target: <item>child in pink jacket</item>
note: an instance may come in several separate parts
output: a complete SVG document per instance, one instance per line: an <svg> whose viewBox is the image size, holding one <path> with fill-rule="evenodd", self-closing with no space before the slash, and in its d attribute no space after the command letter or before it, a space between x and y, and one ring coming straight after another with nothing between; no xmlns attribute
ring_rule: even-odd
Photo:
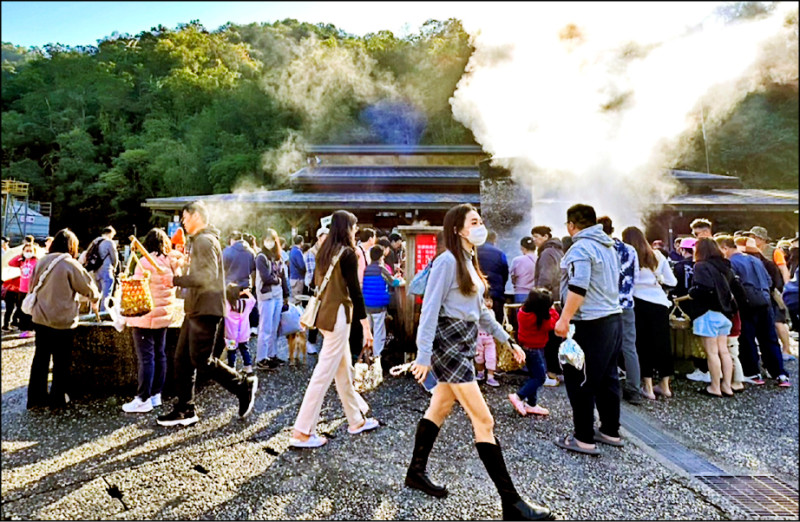
<svg viewBox="0 0 800 522"><path fill-rule="evenodd" d="M475 360L476 366L478 370L476 378L479 381L484 379L484 368L489 375L486 379L486 384L493 387L498 387L499 383L494 377L497 361L497 355L494 337L489 333L479 328L478 339ZM487 306L491 311L492 303L491 298L487 297L485 300Z"/></svg>
<svg viewBox="0 0 800 522"><path fill-rule="evenodd" d="M237 349L242 355L245 374L253 374L252 359L247 344L250 338L250 313L257 302L249 289L241 290L238 284L230 283L226 289L226 300L225 304L226 310L224 319L225 327L225 341L228 352L228 365L234 369Z"/></svg>

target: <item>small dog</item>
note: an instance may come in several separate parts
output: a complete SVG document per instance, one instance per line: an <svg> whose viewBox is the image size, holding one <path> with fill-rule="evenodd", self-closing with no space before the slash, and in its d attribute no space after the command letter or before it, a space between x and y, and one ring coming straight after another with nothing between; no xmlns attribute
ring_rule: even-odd
<svg viewBox="0 0 800 522"><path fill-rule="evenodd" d="M287 336L288 345L289 363L293 364L299 359L301 354L302 354L303 365L307 364L307 347L306 342L307 340L305 331L301 331L294 333Z"/></svg>

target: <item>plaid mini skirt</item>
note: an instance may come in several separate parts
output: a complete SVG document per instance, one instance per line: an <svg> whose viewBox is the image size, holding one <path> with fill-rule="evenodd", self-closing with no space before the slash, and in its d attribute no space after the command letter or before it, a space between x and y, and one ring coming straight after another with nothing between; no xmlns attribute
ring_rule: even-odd
<svg viewBox="0 0 800 522"><path fill-rule="evenodd" d="M433 345L431 361L432 366L431 371L438 382L457 383L471 382L475 380L474 359L476 353L478 330L478 323L440 316L438 322L435 338Z"/></svg>

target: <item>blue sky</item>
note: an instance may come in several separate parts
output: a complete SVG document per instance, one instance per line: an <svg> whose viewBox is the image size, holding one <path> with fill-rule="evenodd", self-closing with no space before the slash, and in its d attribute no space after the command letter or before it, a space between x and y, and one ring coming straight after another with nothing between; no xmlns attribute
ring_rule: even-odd
<svg viewBox="0 0 800 522"><path fill-rule="evenodd" d="M2 41L27 47L55 43L70 45L96 45L98 40L110 35L115 31L133 35L161 24L172 29L178 24L197 19L209 30L214 30L229 21L236 23L269 22L289 18L315 23L321 22L332 23L352 34L361 34L387 29L399 36L415 31L429 18L442 19L457 17L487 6L474 3L450 2L162 2L49 2L2 1Z"/></svg>

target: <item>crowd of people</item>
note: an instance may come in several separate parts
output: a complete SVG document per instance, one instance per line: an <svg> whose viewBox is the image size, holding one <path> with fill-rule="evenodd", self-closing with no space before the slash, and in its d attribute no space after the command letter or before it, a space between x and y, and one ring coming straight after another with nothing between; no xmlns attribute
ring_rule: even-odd
<svg viewBox="0 0 800 522"><path fill-rule="evenodd" d="M781 388L792 386L783 363L791 359L789 327L798 328L798 238L771 243L765 228L713 234L710 221L698 218L691 223L692 235L676 238L671 252L659 241L650 243L641 229L627 226L617 239L610 217L597 217L592 207L578 204L566 211L568 237L554 238L550 226L538 225L519 242L520 253L510 263L472 205L458 205L447 212L422 299L412 374L421 384L435 378L430 405L417 427L406 485L440 498L447 494L446 486L435 483L427 474L427 460L444 420L457 400L467 412L474 430L477 451L502 500L504 519L551 520L552 512L521 499L508 475L490 411L478 383L499 387L498 350L508 350L527 371L529 379L507 399L518 414L545 417L551 412L539 402L541 387L565 386L573 412L574 432L557 439L556 445L574 452L599 455L596 443L623 446L619 430L620 400L634 404L673 396L674 366L670 327L686 330L696 369L687 378L705 383L698 392L719 399L772 380ZM403 238L395 233L381 237L373 228L359 229L355 215L345 211L333 212L329 226L317 229L313 245L297 234L288 253L286 241L270 228L259 238L233 230L224 249L201 201L184 206L180 224L191 240L184 250L160 228L150 230L141 244L150 255L137 260L134 277L148 273L153 306L145 316L127 318L139 364L137 395L121 408L128 413L147 413L160 406L167 373L166 332L181 305L175 290L181 290L184 319L174 357L175 404L156 420L163 427L198 423L194 389L196 374L203 373L237 397L242 418L252 411L258 387L257 371L273 371L284 363L277 352L283 313L318 293L316 314L306 332L306 348L317 360L294 425L290 446L313 449L328 443L316 430L323 398L334 381L352 436L379 428L379 420L367 416L370 408L353 385L353 359L367 349L379 357L388 339L386 323L396 301L393 294L403 282ZM79 258L77 237L68 229L59 230L41 254L29 238L9 265L21 269L19 278L4 282L4 332L17 325L23 338L35 331L35 350L28 393L28 408L66 406L68 399L71 332L78 322L80 301L88 302L97 314L110 307L120 263L112 227L107 227ZM581 347L586 361L581 369L559 362L559 345L569 336ZM20 308L30 293L36 297L27 314ZM53 385L47 391L47 370L53 357ZM595 429L595 406L601 423Z"/></svg>

